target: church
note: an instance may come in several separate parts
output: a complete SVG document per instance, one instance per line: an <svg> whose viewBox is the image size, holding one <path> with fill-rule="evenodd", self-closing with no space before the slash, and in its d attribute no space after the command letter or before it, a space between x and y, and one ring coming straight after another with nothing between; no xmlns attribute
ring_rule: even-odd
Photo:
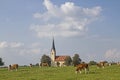
<svg viewBox="0 0 120 80"><path fill-rule="evenodd" d="M53 39L52 46L50 54L51 62L51 66L57 66L57 63L59 63L59 66L64 66L65 60L68 56L63 56L65 55L60 56L56 55L56 51L55 47L54 38Z"/></svg>

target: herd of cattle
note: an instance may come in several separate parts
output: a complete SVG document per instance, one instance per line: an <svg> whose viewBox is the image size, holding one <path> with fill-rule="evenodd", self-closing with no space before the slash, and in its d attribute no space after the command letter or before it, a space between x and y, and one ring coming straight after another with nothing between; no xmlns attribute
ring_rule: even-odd
<svg viewBox="0 0 120 80"><path fill-rule="evenodd" d="M89 65L86 63L80 63L82 64L78 64L76 67L76 73L80 72L80 74L82 70L84 70L86 74L87 73L89 72ZM113 64L109 63L108 63L104 61L102 62L100 62L96 64L97 66L97 68L105 68L105 66L111 66ZM116 65L120 66L120 62L119 62L115 64L118 64Z"/></svg>
<svg viewBox="0 0 120 80"><path fill-rule="evenodd" d="M85 63L81 63L81 64L76 65L76 68L75 72L78 73L78 72L81 73L83 69L85 72L85 73L89 73L89 64ZM105 68L105 66L111 66L112 64L111 63L107 63L103 61L104 62L100 62L96 64L97 68ZM8 68L9 71L14 70L16 70L17 71L19 66L17 65L19 64L11 64L13 65L9 65ZM44 64L40 64L39 66L48 66L48 64L46 63L42 63ZM29 64L29 65L31 69L33 65L31 64ZM120 62L119 62L116 64L120 66Z"/></svg>
<svg viewBox="0 0 120 80"><path fill-rule="evenodd" d="M8 67L8 71L16 70L17 72L19 65L17 64L10 64ZM47 66L49 66L48 63L40 63L39 65L40 67L45 66L49 67ZM31 64L29 64L29 67L32 68L34 66Z"/></svg>

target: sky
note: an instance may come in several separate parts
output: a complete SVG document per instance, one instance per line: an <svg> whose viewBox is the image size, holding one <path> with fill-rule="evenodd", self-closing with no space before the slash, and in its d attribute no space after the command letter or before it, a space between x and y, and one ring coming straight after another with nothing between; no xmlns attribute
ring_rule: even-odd
<svg viewBox="0 0 120 80"><path fill-rule="evenodd" d="M56 50L56 55L70 55L72 59L75 54L79 54L80 58L85 62L94 61L100 62L98 61L105 61L105 60L109 62L115 61L116 62L120 61L120 21L120 4L119 6L120 1L118 0L85 0L0 0L0 56L3 60L5 63L5 65L17 63L21 65L29 65L30 63L34 64L39 63L41 58L43 54L50 56L50 51L51 51L53 36L54 38Z"/></svg>

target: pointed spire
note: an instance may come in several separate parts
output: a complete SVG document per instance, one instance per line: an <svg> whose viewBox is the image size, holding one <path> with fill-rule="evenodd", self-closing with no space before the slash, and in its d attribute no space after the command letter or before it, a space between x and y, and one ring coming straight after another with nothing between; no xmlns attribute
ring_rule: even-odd
<svg viewBox="0 0 120 80"><path fill-rule="evenodd" d="M52 50L56 51L55 48L54 38L53 36L52 48Z"/></svg>

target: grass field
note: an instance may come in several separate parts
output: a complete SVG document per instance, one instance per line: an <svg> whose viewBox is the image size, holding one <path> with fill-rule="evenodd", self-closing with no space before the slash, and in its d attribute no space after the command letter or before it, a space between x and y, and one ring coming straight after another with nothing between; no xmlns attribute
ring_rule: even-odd
<svg viewBox="0 0 120 80"><path fill-rule="evenodd" d="M120 66L114 65L113 66L109 66L104 68L105 69L97 69L96 66L90 66L90 69L89 74L85 74L83 70L82 74L75 74L75 67L41 67L43 68L35 67L30 68L28 67L19 67L19 70L17 71L8 71L7 68L0 68L0 80L120 80Z"/></svg>

